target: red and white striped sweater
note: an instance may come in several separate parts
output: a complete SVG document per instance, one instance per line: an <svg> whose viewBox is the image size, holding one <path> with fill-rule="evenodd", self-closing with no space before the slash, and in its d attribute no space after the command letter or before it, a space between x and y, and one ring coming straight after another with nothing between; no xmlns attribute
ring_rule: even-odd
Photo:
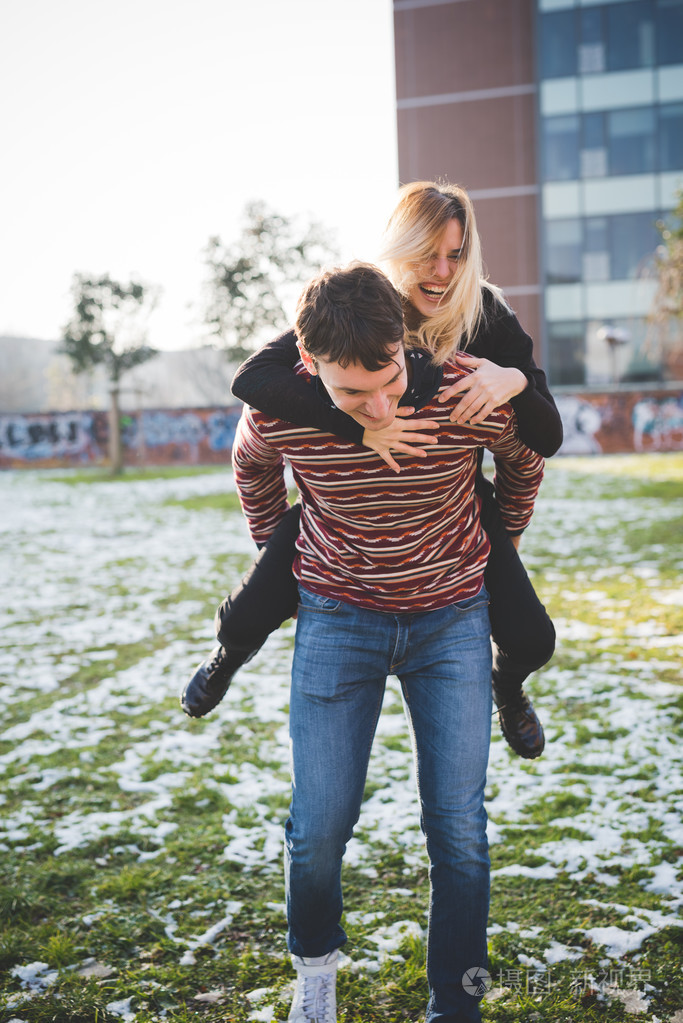
<svg viewBox="0 0 683 1023"><path fill-rule="evenodd" d="M254 541L265 542L288 507L283 459L288 459L301 496L302 516L293 574L310 591L374 610L388 612L427 612L475 595L481 587L490 544L479 522L479 500L474 491L478 449L485 446L494 454L497 499L504 522L512 534L520 533L528 524L543 473L543 459L520 442L512 407L504 404L478 426L459 426L448 421L453 402L440 404L434 399L411 417L439 420L438 444L426 447L427 458L396 454L402 472L395 474L375 452L333 435L288 423L245 406L236 434L232 458L237 489ZM448 362L444 367L442 390L470 371ZM306 376L302 365L296 371Z"/></svg>

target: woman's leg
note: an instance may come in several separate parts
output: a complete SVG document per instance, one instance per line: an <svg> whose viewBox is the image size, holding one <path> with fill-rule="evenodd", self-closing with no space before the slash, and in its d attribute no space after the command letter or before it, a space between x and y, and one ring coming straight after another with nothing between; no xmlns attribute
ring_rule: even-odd
<svg viewBox="0 0 683 1023"><path fill-rule="evenodd" d="M494 696L498 706L502 731L509 744L519 755L530 759L539 756L545 746L542 725L522 687L529 675L551 659L555 645L555 630L551 620L535 592L523 564L502 522L491 484L485 480L480 480L477 488L482 500L482 524L489 537L491 549L485 575L485 584L490 596L491 635L494 641L493 671L492 675Z"/></svg>
<svg viewBox="0 0 683 1023"><path fill-rule="evenodd" d="M300 505L296 504L285 515L241 582L223 601L216 612L215 625L219 645L197 669L181 694L181 706L189 716L200 717L212 710L223 698L237 670L254 656L272 632L296 613L298 594L297 584L292 572L296 541L299 531Z"/></svg>
<svg viewBox="0 0 683 1023"><path fill-rule="evenodd" d="M247 657L253 656L269 637L282 623L296 614L298 599L298 586L291 569L295 555L295 545L299 532L301 505L295 504L282 518L272 535L259 552L253 564L238 586L226 597L217 609L215 620L216 635L219 642L227 650L244 652Z"/></svg>

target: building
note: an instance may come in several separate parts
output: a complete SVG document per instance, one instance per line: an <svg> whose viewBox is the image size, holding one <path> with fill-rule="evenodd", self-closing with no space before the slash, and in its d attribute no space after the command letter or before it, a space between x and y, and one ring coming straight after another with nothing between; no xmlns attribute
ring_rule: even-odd
<svg viewBox="0 0 683 1023"><path fill-rule="evenodd" d="M464 185L473 197L490 278L504 289L519 318L536 339L538 354L554 386L601 387L615 383L662 384L683 380L683 343L680 332L663 337L647 327L656 289L654 254L662 239L656 224L670 216L683 183L683 0L394 0L399 166L400 181L443 178Z"/></svg>

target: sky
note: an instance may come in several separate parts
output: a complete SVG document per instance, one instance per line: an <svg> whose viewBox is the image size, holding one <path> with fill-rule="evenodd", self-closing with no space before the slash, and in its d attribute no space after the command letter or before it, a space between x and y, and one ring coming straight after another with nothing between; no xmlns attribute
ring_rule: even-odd
<svg viewBox="0 0 683 1023"><path fill-rule="evenodd" d="M3 0L0 71L0 335L57 339L72 310L70 289L73 273L109 274L124 281L133 276L162 287L162 297L150 321L149 343L167 349L190 347L209 339L201 321L202 250L213 234L228 242L237 239L245 203L258 198L283 215L316 218L335 235L341 259L374 258L379 236L396 196L397 179L392 0L249 0L57 0Z"/></svg>

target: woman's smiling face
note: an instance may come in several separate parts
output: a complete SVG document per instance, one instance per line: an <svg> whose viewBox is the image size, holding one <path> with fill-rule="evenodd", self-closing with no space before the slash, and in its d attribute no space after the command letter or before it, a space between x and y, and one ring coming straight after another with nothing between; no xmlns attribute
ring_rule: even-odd
<svg viewBox="0 0 683 1023"><path fill-rule="evenodd" d="M435 313L447 288L457 271L463 239L463 230L459 220L451 218L433 253L429 259L417 265L415 281L407 297L418 312L427 317Z"/></svg>

